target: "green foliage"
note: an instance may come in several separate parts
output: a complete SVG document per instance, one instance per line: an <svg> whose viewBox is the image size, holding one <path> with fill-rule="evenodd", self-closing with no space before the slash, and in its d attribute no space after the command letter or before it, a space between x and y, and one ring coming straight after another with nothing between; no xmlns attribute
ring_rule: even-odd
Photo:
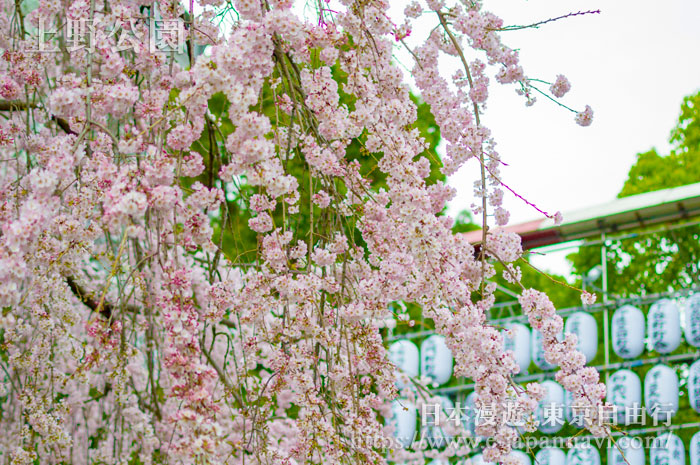
<svg viewBox="0 0 700 465"><path fill-rule="evenodd" d="M676 150L689 152L700 150L700 118L697 117L700 113L700 91L697 94L685 97L681 106L681 113L678 120L678 123L671 133L670 142L676 145Z"/></svg>
<svg viewBox="0 0 700 465"><path fill-rule="evenodd" d="M624 197L667 188L690 184L700 181L700 151L674 152L665 156L660 156L654 148L647 152L638 154L636 163L631 168L627 179L618 197Z"/></svg>
<svg viewBox="0 0 700 465"><path fill-rule="evenodd" d="M257 192L256 188L247 184L244 176L222 187L226 194L226 202L215 219L214 243L218 244L221 237L223 255L237 263L250 263L256 260L254 252L257 248L257 234L247 226L252 214L247 205L248 198ZM216 94L209 100L209 109L213 117L213 124L207 124L199 140L194 144L194 148L203 158L206 170L196 178L183 179L183 187L188 187L197 181L212 188L212 180L220 169L230 161L223 141L235 130L236 125L228 116L229 104L224 94ZM306 163L299 151L292 151L289 157L279 152L288 171L298 179L300 187L300 213L297 224L293 226L294 239L307 241L311 230L311 217L318 219L329 213L311 204L311 197L322 188L342 199L348 189L337 180L328 180L332 187L320 187L316 176L311 184ZM410 96L417 108L417 121L413 126L425 140L427 148L421 155L430 160L431 172L426 181L429 185L446 179L440 170L442 165L436 151L440 138L440 132L428 105L419 101L418 97ZM360 165L360 172L371 181L373 191L386 187L386 175L377 167L382 155L369 152L364 146L365 134L353 141L346 150L347 161L357 160ZM280 111L274 104L276 92L267 82L256 109L270 118L274 129L278 123L289 125L290 116ZM347 75L336 65L332 70L335 79L339 85L340 105L353 111L356 98L342 91ZM360 235L354 225L354 220L349 219L344 226L356 244L363 244ZM286 206L280 202L271 214L274 224L282 224ZM314 231L314 237L324 237L324 231ZM225 227L222 236L221 229L223 223ZM221 221L225 216L226 222Z"/></svg>
<svg viewBox="0 0 700 465"><path fill-rule="evenodd" d="M89 395L92 400L98 401L107 394L105 393L107 392L101 392L94 387L90 387L88 395Z"/></svg>
<svg viewBox="0 0 700 465"><path fill-rule="evenodd" d="M530 264L529 256L525 255L517 264L522 272L521 283L525 288L532 288L546 293L552 301L556 308L560 309L580 305L580 292L568 283L565 277L558 275L549 273L545 273L537 269ZM500 287L518 295L522 290L518 284L509 283L503 276L504 267L500 264L496 264L497 273L494 280ZM497 303L506 302L515 300L513 296L503 291L497 292Z"/></svg>
<svg viewBox="0 0 700 465"><path fill-rule="evenodd" d="M467 210L461 210L455 218L454 223L452 230L455 234L459 233L463 233L475 230L479 230L480 226L474 223L472 217L471 213Z"/></svg>
<svg viewBox="0 0 700 465"><path fill-rule="evenodd" d="M564 276L548 273L544 273L534 268L524 260L529 260L529 257L525 257L520 263L520 267L522 272L522 283L524 287L536 289L545 292L549 297L556 308L560 309L581 305L580 292L569 284ZM516 287L511 284L506 285L512 290L517 291Z"/></svg>
<svg viewBox="0 0 700 465"><path fill-rule="evenodd" d="M700 270L700 226L689 226L680 229L651 233L643 228L636 230L637 236L611 240L607 242L608 278L608 289L612 296L626 296L682 289L697 283ZM669 140L673 148L668 155L659 155L655 149L639 154L619 195L622 197L700 182L700 92L684 98L678 122L671 132ZM582 275L601 261L601 245L583 247L568 257L576 274Z"/></svg>

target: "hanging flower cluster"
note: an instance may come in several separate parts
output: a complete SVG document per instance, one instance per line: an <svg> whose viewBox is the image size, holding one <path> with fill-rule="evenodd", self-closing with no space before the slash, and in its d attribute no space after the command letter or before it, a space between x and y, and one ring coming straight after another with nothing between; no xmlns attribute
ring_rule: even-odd
<svg viewBox="0 0 700 465"><path fill-rule="evenodd" d="M201 463L216 464L386 463L385 450L352 438L391 436L381 416L397 393L394 367L388 360L380 328L392 317L391 302L417 303L454 353L457 375L474 379L480 402L503 406L514 398L530 413L543 394L537 385L515 390L510 380L518 368L511 353L504 353L501 333L484 316L494 302L494 262L503 262L511 280L518 281L519 238L500 229L485 230L480 255L464 237L451 232L452 220L442 213L455 190L431 176L436 162L416 125L417 107L391 54L411 34L413 22L431 20L437 26L414 51L413 77L447 144L441 172L449 176L468 162L480 165L474 212L503 226L509 217L502 205L501 157L488 129L480 123L491 80L531 88L516 51L501 43L502 20L483 9L480 1L449 5L440 0L410 3L401 26L390 19L386 0L342 1L335 11L321 1L316 18L302 17L287 0L202 0L197 2L114 0L40 0L34 10L9 0L3 3L0 73L0 424L0 463ZM560 380L573 394L597 406L602 394L595 372L585 368L570 339L559 344L549 339L562 328L545 296L527 290L521 299L534 327L542 329L551 361L562 365ZM479 434L495 439L484 454L487 461L506 460L518 431L503 422L480 429ZM446 56L460 60L463 69L449 79L440 74L440 58ZM555 97L563 96L571 85L560 75L550 89ZM589 107L575 118L580 125L590 125L592 112ZM234 18L230 32L219 25Z"/></svg>

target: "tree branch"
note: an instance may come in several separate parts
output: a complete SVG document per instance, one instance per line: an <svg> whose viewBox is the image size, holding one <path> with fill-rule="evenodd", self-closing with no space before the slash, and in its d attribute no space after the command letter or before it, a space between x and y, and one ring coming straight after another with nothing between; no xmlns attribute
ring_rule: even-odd
<svg viewBox="0 0 700 465"><path fill-rule="evenodd" d="M80 301L94 312L97 312L99 305L97 301L90 297L88 292L77 283L73 277L70 276L66 277L66 281L72 292ZM104 302L101 309L98 313L107 319L111 318L113 309L110 303Z"/></svg>
<svg viewBox="0 0 700 465"><path fill-rule="evenodd" d="M30 103L22 101L14 100L0 100L0 111L7 111L24 110L28 108L40 108L36 103ZM77 133L70 128L68 121L62 118L52 115L51 119L55 121L57 124L65 133L77 135Z"/></svg>

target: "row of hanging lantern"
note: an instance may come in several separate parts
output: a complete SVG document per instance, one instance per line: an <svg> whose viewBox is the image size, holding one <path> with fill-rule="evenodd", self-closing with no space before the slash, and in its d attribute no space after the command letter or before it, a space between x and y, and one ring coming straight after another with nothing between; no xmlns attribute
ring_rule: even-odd
<svg viewBox="0 0 700 465"><path fill-rule="evenodd" d="M388 424L392 425L394 429L394 437L404 448L408 448L416 440L425 441L430 448L443 449L452 438L445 428L450 422L459 421L465 433L470 437L475 437L475 422L476 418L475 393L471 393L466 400L466 406L460 407L459 416L455 417L455 406L450 398L443 396L436 396L440 404L425 403L419 415L418 409L414 403L403 399L393 401L391 408L391 416L388 420ZM417 425L419 418L423 430L419 431Z"/></svg>
<svg viewBox="0 0 700 465"><path fill-rule="evenodd" d="M398 388L403 389L411 385L411 378L416 378L419 374L427 379L434 385L441 385L447 383L452 376L453 364L452 353L446 345L444 336L439 335L432 335L422 342L419 350L417 345L411 341L406 339L394 342L388 349L389 360L397 367L396 382ZM387 420L394 428L394 436L403 447L408 448L414 440L417 429L418 413L416 405L405 399L394 400L391 406L391 417ZM445 441L447 437L434 419L427 419L423 422L428 427L427 436L433 438L438 442L434 444L438 448L443 445L438 441ZM451 408L452 403L447 397L442 397L444 410Z"/></svg>
<svg viewBox="0 0 700 465"><path fill-rule="evenodd" d="M645 316L641 310L631 305L622 306L613 313L611 328L612 350L623 359L632 359L640 356L645 348L645 326L650 348L658 353L665 354L673 352L681 343L680 309L674 300L663 299L656 302L650 307L645 325ZM447 383L452 375L453 359L442 335L432 335L423 341L419 350L415 343L408 340L399 340L389 347L389 358L399 368L398 385L401 389L409 384L408 378L420 375L429 379L432 384L439 385ZM541 332L530 331L524 324L512 323L504 326L509 331L504 338L505 349L513 352L521 373L527 373L531 359L539 369L548 370L555 368L545 360ZM596 357L598 346L598 333L595 318L587 312L580 311L572 314L566 319L564 332L577 335L577 347L584 355L588 364ZM700 347L700 294L695 294L687 299L684 330L686 340L691 346Z"/></svg>
<svg viewBox="0 0 700 465"><path fill-rule="evenodd" d="M557 447L543 447L534 456L534 460L537 465L601 465L601 459L600 452L590 443L580 441L566 452ZM651 465L686 465L686 459L685 447L682 440L675 434L668 432L653 438L649 452L649 460ZM636 437L623 436L607 446L607 465L645 465L646 458L645 443L642 438ZM691 437L689 451L690 465L700 465L700 430ZM522 465L532 465L532 460L527 453L514 449L510 454ZM485 460L480 453L470 457L471 465L493 465ZM450 465L444 460L434 460L428 465Z"/></svg>
<svg viewBox="0 0 700 465"><path fill-rule="evenodd" d="M534 458L539 465L600 465L601 459L598 450L589 443L584 442L576 445L565 454L561 449L554 447L541 448ZM686 452L683 442L677 435L667 432L654 438L649 448L649 460L652 465L685 465ZM644 465L646 460L645 441L638 437L621 436L614 443L610 443L607 448L607 465ZM696 432L690 441L690 465L700 465L700 432Z"/></svg>
<svg viewBox="0 0 700 465"><path fill-rule="evenodd" d="M505 326L515 336L505 338L505 344L506 350L512 350L514 354L521 373L527 373L530 363L530 356L537 367L543 370L550 370L556 367L545 360L542 334L535 330L531 333L525 325L517 323ZM577 348L586 357L586 363L590 363L596 357L598 346L598 338L597 325L594 317L586 312L580 311L572 314L565 320L564 333L570 333L577 336ZM563 334L559 334L559 338L563 339Z"/></svg>
<svg viewBox="0 0 700 465"><path fill-rule="evenodd" d="M648 371L644 380L644 399L642 399L642 386L639 376L631 370L619 370L611 374L606 383L608 402L616 407L617 423L627 425L637 422L642 423L644 411L656 422L666 423L677 413L679 406L679 380L676 371L665 365L655 365ZM538 429L544 434L554 434L560 431L566 422L578 427L583 426L583 417L587 412L577 412L572 400L571 394L555 381L547 380L541 383L545 390L545 396L540 402L535 416L538 423ZM689 369L688 387L690 406L700 414L700 361L696 361ZM467 412L475 411L473 393L466 398ZM473 431L473 426L469 429Z"/></svg>
<svg viewBox="0 0 700 465"><path fill-rule="evenodd" d="M667 423L677 413L679 406L679 380L675 370L665 365L656 365L647 372L644 381L644 396L642 400L642 386L639 376L631 370L619 370L611 374L606 383L609 402L617 407L617 423L627 425L642 421L643 417L642 405L649 416L657 422ZM538 422L538 429L545 434L554 434L559 432L567 422L580 428L583 424L582 417L586 412L577 412L570 394L554 381L548 380L541 383L545 390L545 396L539 404L535 417ZM406 448L411 444L417 431L418 411L414 404L405 400L396 400L392 405L392 417L390 421L395 427L395 436ZM464 428L469 435L474 436L479 415L475 402L475 392L468 395L460 412ZM692 408L700 414L700 360L690 366L688 380L689 403ZM449 439L435 419L427 418L421 422L427 429L425 436L433 441L431 445L436 448L443 448L443 442ZM447 415L454 410L454 404L448 397L438 396L442 404L441 408Z"/></svg>
<svg viewBox="0 0 700 465"><path fill-rule="evenodd" d="M649 309L646 320L646 334L648 338L649 350L655 351L661 354L669 354L679 347L682 337L681 332L681 311L677 302L670 299L662 299L652 304ZM632 359L641 355L644 350L645 342L645 318L643 312L635 306L625 305L615 311L612 318L611 335L613 351L620 357L624 359ZM683 332L687 343L694 347L700 347L700 294L694 294L687 299L685 306Z"/></svg>
<svg viewBox="0 0 700 465"><path fill-rule="evenodd" d="M425 404L421 413L420 424L425 428L418 440L425 440L431 448L440 449L446 446L451 437L443 427L449 422L454 421L454 414L455 404L446 396L436 396L440 404ZM418 410L415 404L404 399L392 401L391 410L391 416L387 422L394 427L394 437L404 448L408 448L418 437L417 422L419 418ZM466 413L459 418L465 431L470 437L474 437L474 415L475 409L473 395L467 399Z"/></svg>
<svg viewBox="0 0 700 465"><path fill-rule="evenodd" d="M636 307L625 305L614 312L611 326L612 348L617 355L625 359L640 357L645 348L645 328L650 349L665 354L672 352L681 344L680 308L673 300L663 299L653 303L648 312L646 322L643 312ZM410 340L398 340L389 347L389 358L398 367L397 384L400 389L410 386L410 378L421 376L435 386L446 384L452 376L453 359L442 335L432 335L424 340L419 347ZM657 365L647 372L644 381L644 401L646 412L657 421L669 419L678 411L679 383L677 372L665 365ZM641 413L642 388L639 376L630 370L623 369L612 373L607 382L608 401L618 407L618 423L626 424ZM544 370L553 368L544 358L541 334L519 323L506 324L508 332L504 340L505 350L512 350L521 372L527 372L531 361ZM568 316L563 332L577 335L578 347L589 363L595 358L598 346L598 333L595 318L588 313L580 311ZM572 412L570 395L555 381L544 381L547 394L537 411L540 432L553 435L563 427L564 421L546 421L544 408L548 405L560 405L567 421L576 425L576 418ZM416 406L404 400L394 402L390 422L395 425L395 435L405 447L409 447L415 436L418 417ZM700 347L700 293L687 299L684 330L686 341L694 347ZM689 368L688 389L690 406L700 414L700 360ZM472 392L467 398L465 429L474 435L476 411L475 396ZM435 440L433 445L439 448L449 439L442 429L427 421L427 435ZM444 408L452 408L452 402L444 397ZM551 459L554 465L561 465L564 461ZM636 413L630 418L627 414L630 408ZM700 457L700 447L695 447L696 456ZM699 459L690 465L700 465ZM636 465L638 461L630 461L629 465ZM567 458L566 465L574 464ZM676 465L671 461L663 465Z"/></svg>
<svg viewBox="0 0 700 465"><path fill-rule="evenodd" d="M446 345L444 336L439 335L432 335L421 343L420 351L414 342L405 339L394 342L389 348L388 352L389 360L398 367L397 380L397 386L402 389L410 385L410 378L416 378L419 373L435 385L441 385L447 383L452 376L453 362L452 353Z"/></svg>
<svg viewBox="0 0 700 465"><path fill-rule="evenodd" d="M448 382L452 375L453 363L453 357L442 335L432 335L423 341L419 350L415 343L407 339L399 340L390 345L388 352L390 361L398 367L397 384L400 390L410 384L410 378L417 377L419 373L434 385L442 385ZM513 351L521 373L527 372L531 357L540 368L545 369L554 368L544 358L541 334L537 331L530 332L526 326L518 323L505 325L512 337L504 337L504 349ZM594 319L590 314L583 312L577 312L567 319L565 330L578 336L578 347L584 354L588 363L594 358L597 350L597 327Z"/></svg>
<svg viewBox="0 0 700 465"><path fill-rule="evenodd" d="M611 328L612 350L622 359L631 359L639 357L643 353L647 335L650 350L663 354L671 353L679 347L681 342L681 312L677 303L669 299L661 299L650 306L645 325L645 315L639 308L629 305L622 306L613 313ZM512 337L505 337L505 349L513 351L521 373L527 373L531 358L537 367L543 370L550 370L555 367L545 360L541 332L531 331L524 325L517 322L504 326L512 333ZM595 318L588 313L580 311L572 314L566 319L564 332L575 334L578 340L577 349L583 353L588 364L596 357L598 346L598 333ZM700 294L695 294L687 299L685 314L685 322L683 329L686 341L693 347L700 347Z"/></svg>
<svg viewBox="0 0 700 465"><path fill-rule="evenodd" d="M512 336L507 335L504 339L505 349L513 352L516 362L520 369L520 373L528 373L531 359L537 367L543 370L552 370L554 366L545 360L542 335L539 331L530 331L525 325L518 323L505 324L505 327ZM597 325L594 317L588 313L581 311L574 313L568 317L565 323L564 332L576 335L578 340L577 349L583 353L588 363L595 358L598 346L598 340ZM559 334L560 340L564 334Z"/></svg>
<svg viewBox="0 0 700 465"><path fill-rule="evenodd" d="M668 423L679 409L679 379L676 371L667 365L660 364L651 368L646 374L644 380L644 395L642 399L642 384L638 375L631 370L623 369L611 374L606 383L607 401L616 407L617 423L626 425L643 422L642 405L653 421ZM581 412L577 413L572 405L571 395L556 382L549 380L542 383L546 393L537 410L537 417L540 431L546 434L555 434L565 425L563 419L576 426L582 426ZM691 365L687 382L690 405L696 412L700 413L700 360ZM557 412L561 412L562 418L556 418Z"/></svg>
<svg viewBox="0 0 700 465"><path fill-rule="evenodd" d="M444 337L440 335L432 335L423 341L419 350L415 343L409 340L405 339L394 342L389 348L389 359L398 367L397 380L398 388L404 388L410 384L409 378L417 377L419 373L434 385L442 385L448 382L452 375L453 363L453 357L446 345ZM518 323L505 325L512 337L504 337L504 349L513 351L521 373L528 372L531 356L537 366L543 369L550 369L554 367L544 360L541 334L537 331L530 332L526 326ZM578 338L578 349L583 352L588 363L595 357L597 349L597 328L595 320L590 314L583 312L577 312L569 317L566 322L565 331L576 334Z"/></svg>

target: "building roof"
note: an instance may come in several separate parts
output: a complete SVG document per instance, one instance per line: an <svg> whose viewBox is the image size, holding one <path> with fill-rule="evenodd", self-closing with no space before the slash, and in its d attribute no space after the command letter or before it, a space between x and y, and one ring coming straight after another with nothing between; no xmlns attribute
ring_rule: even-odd
<svg viewBox="0 0 700 465"><path fill-rule="evenodd" d="M559 243L599 236L603 233L611 233L660 223L671 222L700 215L700 183L660 190L617 199L607 203L570 212L564 214L564 221L557 226L552 219L545 218L505 227L506 230L518 233L522 238L523 249L529 249ZM465 232L470 242L478 246L483 236L481 230Z"/></svg>

